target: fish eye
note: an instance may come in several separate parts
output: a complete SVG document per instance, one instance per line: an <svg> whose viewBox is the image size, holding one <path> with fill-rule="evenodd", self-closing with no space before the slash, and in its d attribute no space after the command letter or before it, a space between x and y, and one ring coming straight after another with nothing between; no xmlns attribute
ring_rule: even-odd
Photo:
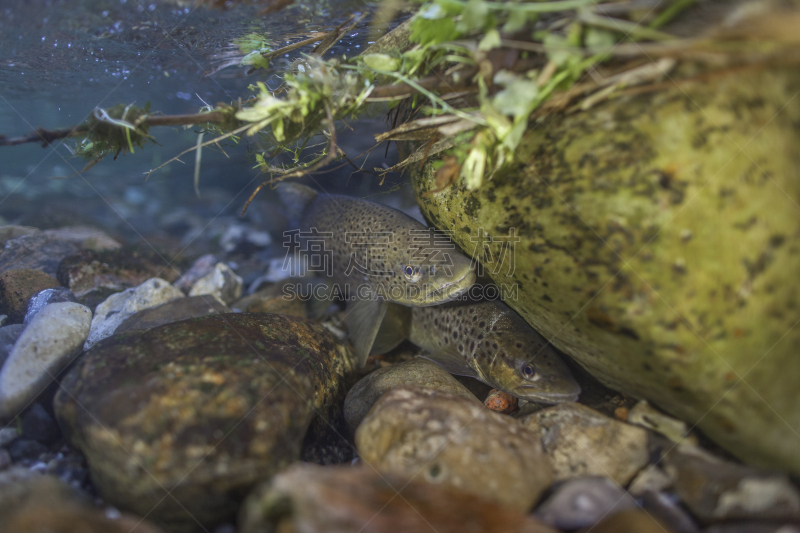
<svg viewBox="0 0 800 533"><path fill-rule="evenodd" d="M524 379L531 381L537 381L542 377L536 370L534 366L529 363L524 363L521 367L521 372Z"/></svg>
<svg viewBox="0 0 800 533"><path fill-rule="evenodd" d="M411 265L406 265L403 269L404 276L410 281L415 282L421 278L421 274L419 268Z"/></svg>

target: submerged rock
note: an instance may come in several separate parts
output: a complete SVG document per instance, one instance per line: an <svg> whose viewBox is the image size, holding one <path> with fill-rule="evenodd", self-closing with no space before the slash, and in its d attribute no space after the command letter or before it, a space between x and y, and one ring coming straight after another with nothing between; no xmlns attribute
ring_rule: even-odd
<svg viewBox="0 0 800 533"><path fill-rule="evenodd" d="M140 311L128 318L115 329L114 334L135 330L143 330L191 318L197 318L209 315L224 313L232 313L231 309L219 302L216 298L206 295L181 298L150 308Z"/></svg>
<svg viewBox="0 0 800 533"><path fill-rule="evenodd" d="M663 435L674 443L679 444L685 442L690 444L697 445L697 438L693 435L689 435L689 430L686 423L663 414L648 404L647 400L640 400L630 411L627 418L628 422L634 424L653 430Z"/></svg>
<svg viewBox="0 0 800 533"><path fill-rule="evenodd" d="M22 332L25 328L25 325L21 324L11 324L0 328L0 370Z"/></svg>
<svg viewBox="0 0 800 533"><path fill-rule="evenodd" d="M0 472L0 531L34 533L158 533L161 531L143 519L128 515L121 515L117 511L112 519L107 513L93 507L73 489L56 477L37 474L21 468L14 468L5 472Z"/></svg>
<svg viewBox="0 0 800 533"><path fill-rule="evenodd" d="M138 286L110 296L103 302L97 306L91 325L91 330L84 347L87 350L101 340L113 334L117 327L129 317L142 310L154 307L179 298L184 298L183 293L161 278L152 278Z"/></svg>
<svg viewBox="0 0 800 533"><path fill-rule="evenodd" d="M715 525L703 530L703 533L800 533L800 526L792 524L785 524L766 522L743 522L742 523Z"/></svg>
<svg viewBox="0 0 800 533"><path fill-rule="evenodd" d="M664 460L666 471L675 478L674 488L680 498L702 523L711 523L730 520L749 520L800 521L800 492L785 474L761 470L720 460L704 452L684 446L667 454Z"/></svg>
<svg viewBox="0 0 800 533"><path fill-rule="evenodd" d="M66 302L52 304L44 308L24 330L16 342L0 372L0 419L7 419L13 417L41 392L55 377L81 350L89 332L91 320L91 310L77 303Z"/></svg>
<svg viewBox="0 0 800 533"><path fill-rule="evenodd" d="M471 494L444 486L415 482L399 476L388 474L382 475L369 468L335 467L322 467L306 464L296 464L250 495L241 509L239 520L242 533L260 533L266 531L285 531L327 533L357 532L366 533L422 532L453 533L478 532L485 533L558 533L548 526L512 507L507 507Z"/></svg>
<svg viewBox="0 0 800 533"><path fill-rule="evenodd" d="M574 530L579 528L593 526L604 518L623 510L638 508L635 500L629 495L616 483L607 478L599 477L586 477L569 480L558 486L552 495L536 509L535 514L544 522L558 529Z"/></svg>
<svg viewBox="0 0 800 533"><path fill-rule="evenodd" d="M88 250L83 250L62 260L58 267L57 276L60 283L71 290L82 304L94 308L113 294L139 285L149 279L157 277L170 282L178 279L178 273L174 268L164 264L164 260L155 255L136 251L123 251L119 250L99 252Z"/></svg>
<svg viewBox="0 0 800 533"><path fill-rule="evenodd" d="M488 410L479 401L436 390L406 385L389 391L378 400L356 431L355 441L359 454L364 461L379 471L405 476L415 480L447 485L523 510L529 510L552 482L553 476L547 457L543 454L536 434L513 419Z"/></svg>
<svg viewBox="0 0 800 533"><path fill-rule="evenodd" d="M649 461L647 430L609 418L586 406L572 402L566 402L537 412L520 419L523 425L535 432L545 453L550 457L556 480L594 475L608 477L624 487Z"/></svg>
<svg viewBox="0 0 800 533"><path fill-rule="evenodd" d="M60 286L56 279L42 271L30 269L20 269L18 270L6 270L0 274L0 314L7 314L10 320L15 323L22 323L24 319L30 298L42 290Z"/></svg>
<svg viewBox="0 0 800 533"><path fill-rule="evenodd" d="M0 254L0 272L17 269L29 269L40 270L52 276L56 275L58 265L63 258L77 252L81 247L77 244L54 236L41 233L33 233L8 241Z"/></svg>
<svg viewBox="0 0 800 533"><path fill-rule="evenodd" d="M658 492L671 487L674 482L673 477L664 472L658 465L649 465L637 474L630 484L628 488L629 493L635 497L640 497L649 492Z"/></svg>
<svg viewBox="0 0 800 533"><path fill-rule="evenodd" d="M66 226L60 228L44 230L43 235L54 237L77 244L83 249L100 252L101 251L116 250L121 248L121 244L111 237L105 232L97 228L86 226Z"/></svg>
<svg viewBox="0 0 800 533"><path fill-rule="evenodd" d="M50 444L56 440L61 434L59 427L50 415L40 403L34 403L21 417L21 422L22 438L34 440L46 444Z"/></svg>
<svg viewBox="0 0 800 533"><path fill-rule="evenodd" d="M412 179L422 214L437 228L449 231L466 254L480 253L487 273L497 285L518 286L518 297L506 302L557 347L614 390L642 399L693 425L743 461L800 472L800 404L797 400L799 328L794 327L800 302L800 231L798 160L800 108L800 70L768 66L757 75L731 69L697 83L668 86L662 90L610 99L585 112L549 114L527 132L517 151L525 166L495 176L473 191L456 184L438 193L433 167ZM503 247L518 239L510 255Z"/></svg>
<svg viewBox="0 0 800 533"><path fill-rule="evenodd" d="M625 510L614 514L606 518L596 525L584 531L587 533L675 533L668 527L657 520L645 511L638 509L633 510Z"/></svg>
<svg viewBox="0 0 800 533"><path fill-rule="evenodd" d="M653 492L649 491L644 493L642 500L642 508L653 517L676 533L697 533L699 528L691 516L681 506L678 498L674 495L661 492Z"/></svg>
<svg viewBox="0 0 800 533"><path fill-rule="evenodd" d="M373 406L385 392L404 385L416 385L456 395L478 404L477 398L439 365L426 359L415 358L411 360L375 370L363 378L348 392L344 407L344 416L350 430L354 432L358 426Z"/></svg>
<svg viewBox="0 0 800 533"><path fill-rule="evenodd" d="M0 226L0 248L4 247L7 242L23 236L39 233L41 232L38 228L27 226L9 225Z"/></svg>
<svg viewBox="0 0 800 533"><path fill-rule="evenodd" d="M227 264L221 262L216 264L210 273L196 281L189 292L189 296L212 295L227 305L241 297L243 283L242 278L237 275Z"/></svg>
<svg viewBox="0 0 800 533"><path fill-rule="evenodd" d="M307 317L307 302L296 295L292 295L292 297L287 297L283 291L288 282L272 284L252 294L246 296L232 303L231 306L246 312L286 314L296 316Z"/></svg>
<svg viewBox="0 0 800 533"><path fill-rule="evenodd" d="M54 303L69 302L78 303L73 293L68 289L61 287L55 288L45 289L37 293L31 297L28 303L27 311L22 324L29 324L33 319L46 305Z"/></svg>
<svg viewBox="0 0 800 533"><path fill-rule="evenodd" d="M105 340L87 352L65 377L55 400L57 417L70 441L85 454L97 489L108 502L150 517L172 531L188 531L196 527L195 518L207 528L232 517L247 491L299 458L304 435L317 425L325 425L331 409L343 400L350 373L356 369L351 350L320 325L279 315L221 314L173 323L142 331L129 331Z"/></svg>
<svg viewBox="0 0 800 533"><path fill-rule="evenodd" d="M187 294L188 294L194 284L200 279L211 273L217 261L216 257L212 254L206 254L197 259L192 265L173 285Z"/></svg>

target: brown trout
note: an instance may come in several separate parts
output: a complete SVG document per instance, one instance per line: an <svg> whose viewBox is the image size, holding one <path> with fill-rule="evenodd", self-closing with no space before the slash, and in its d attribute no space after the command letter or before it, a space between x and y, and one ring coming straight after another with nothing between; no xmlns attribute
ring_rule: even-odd
<svg viewBox="0 0 800 533"><path fill-rule="evenodd" d="M569 369L552 346L511 308L499 301L462 302L431 307L404 309L392 306L386 317L372 352L390 349L405 337L425 351L421 356L435 362L453 374L473 377L495 388L521 399L545 403L556 403L577 400L581 390Z"/></svg>
<svg viewBox="0 0 800 533"><path fill-rule="evenodd" d="M468 290L476 278L470 259L459 251L448 237L427 227L400 211L374 202L342 195L322 194L308 187L294 183L284 183L277 188L290 216L297 224L299 248L312 266L317 254L317 272L334 282L336 294L345 294L348 301L346 321L351 339L360 362L366 361L389 302L407 306L429 306L453 300Z"/></svg>

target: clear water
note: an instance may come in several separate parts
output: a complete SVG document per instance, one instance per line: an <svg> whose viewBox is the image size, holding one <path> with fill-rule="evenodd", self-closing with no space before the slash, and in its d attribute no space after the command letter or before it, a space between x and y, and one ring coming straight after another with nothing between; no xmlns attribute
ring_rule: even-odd
<svg viewBox="0 0 800 533"><path fill-rule="evenodd" d="M233 40L252 31L268 35L278 47L309 33L331 29L367 7L343 2L319 2L257 17L258 7L240 6L226 11L212 10L177 1L149 0L0 0L0 133L10 137L24 135L40 126L51 130L81 123L96 106L109 107L119 103L151 103L151 109L168 114L196 113L205 103L229 102L251 95L248 86L260 79L277 86L281 70L309 47L273 61L270 71L247 75L244 67L229 67L208 76L231 52ZM37 144L0 148L0 223L19 222L43 227L85 221L102 224L135 242L158 230L159 216L179 207L202 218L236 215L255 185L265 178L255 167L251 143L203 152L200 199L193 193L194 153L144 179L144 173L196 143L196 128L153 128L160 146L152 145L114 160L110 157L78 176L86 161L73 157L67 147L77 141L69 138L44 148ZM375 177L345 168L316 179L330 190L341 190L345 182L352 193L366 195L377 192ZM351 157L372 146L372 133L380 130L381 123L366 121L353 129L340 131L340 143ZM365 20L327 55L354 54L365 46L368 24ZM385 161L383 147L374 152L366 168L393 164L392 156ZM270 202L269 191L262 198Z"/></svg>

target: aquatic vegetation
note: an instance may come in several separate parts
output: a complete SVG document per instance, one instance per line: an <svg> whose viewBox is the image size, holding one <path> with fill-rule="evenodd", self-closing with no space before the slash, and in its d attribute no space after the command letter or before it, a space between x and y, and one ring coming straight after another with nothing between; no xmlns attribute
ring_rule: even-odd
<svg viewBox="0 0 800 533"><path fill-rule="evenodd" d="M0 138L0 146L41 140L45 145L56 138L86 134L76 153L94 161L108 154L126 153L150 140L149 127L162 124L205 125L204 133L215 135L210 141L201 139L189 151L242 135L257 136L265 149L254 157L269 178L255 190L250 199L264 186L319 170L338 157L350 159L336 144L336 122L367 113L376 103L388 103L392 129L376 137L376 143L413 141L415 150L404 160L390 169L375 169L379 174L406 169L436 156L436 192L460 180L471 191L517 162L517 149L530 123L554 111L584 110L632 90L655 90L683 58L704 60L720 69L746 64L755 65L780 55L782 44L794 42L791 20L798 18L794 12L751 16L706 38L680 39L659 29L693 3L684 0L653 3L644 15L628 3L601 4L594 0L566 0L539 2L497 2L481 0L432 0L423 4L409 20L354 58L321 59L323 55L364 17L357 15L327 34L317 34L275 51L265 37L251 32L235 41L241 55L235 62L261 73L276 53L315 43L314 51L295 61L276 90L257 80L251 87L254 94L231 105L208 106L200 114L177 117L159 116L126 104L95 112L89 121L72 129L49 132L41 129L23 139ZM275 166L270 161L285 151L293 154L292 166Z"/></svg>

